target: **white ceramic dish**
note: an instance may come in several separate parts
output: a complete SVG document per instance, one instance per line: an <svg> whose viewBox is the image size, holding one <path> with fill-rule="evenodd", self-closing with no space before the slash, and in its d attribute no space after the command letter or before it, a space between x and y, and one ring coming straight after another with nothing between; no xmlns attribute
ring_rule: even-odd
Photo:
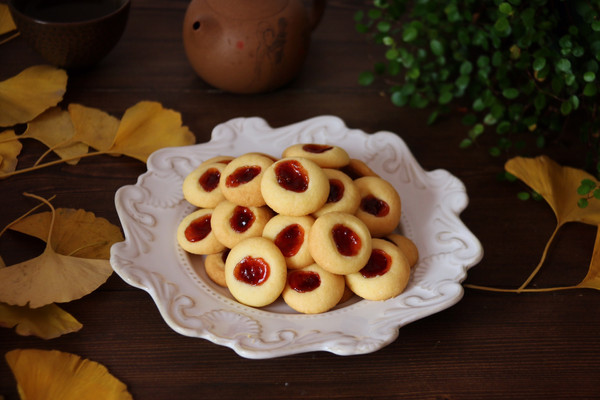
<svg viewBox="0 0 600 400"><path fill-rule="evenodd" d="M364 354L378 350L395 340L402 326L452 306L461 299L467 270L481 259L483 251L479 241L461 222L459 215L469 203L463 183L445 170L423 171L399 136L388 131L371 134L347 128L341 119L329 116L321 116L281 128L272 128L261 118L233 119L216 127L209 142L192 146L162 149L150 156L147 172L140 176L136 184L120 188L116 195L116 206L125 234L125 240L112 246L111 263L115 271L130 285L145 290L151 295L167 324L180 334L205 339L230 348L245 358L268 358L319 350L342 355ZM182 218L194 209L184 200L181 187L184 177L202 161L216 155L235 155L256 151L279 157L286 146L302 142L342 145L352 157L361 159L396 187L402 198L403 212L399 230L415 242L420 252L420 260L404 293L395 298L381 302L352 299L333 310L319 315L305 315L296 313L281 301L262 309L251 308L236 302L226 290L212 283L204 272L202 257L189 255L179 248L176 239L176 229Z"/></svg>

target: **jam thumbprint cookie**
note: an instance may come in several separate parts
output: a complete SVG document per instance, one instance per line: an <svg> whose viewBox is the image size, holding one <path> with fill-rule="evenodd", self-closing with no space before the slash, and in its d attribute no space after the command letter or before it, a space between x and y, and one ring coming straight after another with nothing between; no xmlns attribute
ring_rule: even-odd
<svg viewBox="0 0 600 400"><path fill-rule="evenodd" d="M272 211L267 207L247 207L238 205L225 200L215 207L211 221L211 226L215 236L225 247L231 248L241 241L247 238L261 236L265 225L272 217Z"/></svg>
<svg viewBox="0 0 600 400"><path fill-rule="evenodd" d="M224 271L226 258L229 253L229 249L225 249L224 251L218 253L210 254L205 257L204 264L205 270L210 279L217 284L222 287L226 287L225 273Z"/></svg>
<svg viewBox="0 0 600 400"><path fill-rule="evenodd" d="M398 234L391 233L384 238L390 241L397 245L404 254L408 261L411 268L415 266L418 260L419 256L418 248L413 241L405 236Z"/></svg>
<svg viewBox="0 0 600 400"><path fill-rule="evenodd" d="M367 262L371 253L371 244L372 240L367 226L354 215L338 212L330 212L316 219L309 233L309 250L316 263L326 270L334 274L345 275L359 271Z"/></svg>
<svg viewBox="0 0 600 400"><path fill-rule="evenodd" d="M286 284L287 270L284 257L281 252L273 242L263 237L257 237L244 240L231 249L225 264L225 275L227 286L233 297L238 301L249 306L260 307L268 305L275 301L281 294Z"/></svg>
<svg viewBox="0 0 600 400"><path fill-rule="evenodd" d="M345 287L345 281L343 276L330 273L316 264L312 264L301 269L293 270L288 272L286 285L282 293L283 301L293 309L301 313L310 314L322 313L328 311L339 303L344 293Z"/></svg>
<svg viewBox="0 0 600 400"><path fill-rule="evenodd" d="M365 177L355 180L354 182L358 189L361 197L360 204L355 214L360 219L368 226L372 236L377 237L381 237L393 232L400 222L401 214L401 200L399 195L395 189L390 183L383 179L378 177Z"/></svg>
<svg viewBox="0 0 600 400"><path fill-rule="evenodd" d="M177 230L177 239L180 246L186 251L193 254L199 254L203 255L217 253L222 251L226 248L215 236L211 226L213 209L199 209L186 216L180 223Z"/></svg>
<svg viewBox="0 0 600 400"><path fill-rule="evenodd" d="M308 266L314 262L308 247L308 238L309 232L314 222L314 218L310 216L305 216L295 217L278 214L268 221L263 230L262 236L272 240L282 252L286 260L287 267L290 269L296 269Z"/></svg>
<svg viewBox="0 0 600 400"><path fill-rule="evenodd" d="M261 189L262 195L267 205L279 214L294 216L308 215L318 210L325 204L329 191L329 182L322 168L309 159L299 158L284 158L274 163L266 170L261 183Z"/></svg>
<svg viewBox="0 0 600 400"><path fill-rule="evenodd" d="M329 181L329 194L326 203L320 209L313 213L313 217L318 217L328 212L336 211L354 214L358 208L360 201L360 195L356 186L354 185L353 180L344 173L339 170L326 168L328 169L323 169Z"/></svg>
<svg viewBox="0 0 600 400"><path fill-rule="evenodd" d="M272 159L264 155L256 153L247 153L232 160L228 163L223 171L222 177L219 184L223 197L233 203L248 207L258 207L266 205L260 190L262 177L269 166L274 163Z"/></svg>
<svg viewBox="0 0 600 400"><path fill-rule="evenodd" d="M394 297L403 292L408 283L410 275L410 267L406 258L397 246L385 240L376 238L372 240L372 247L371 254L368 261L364 267L357 272L345 276L346 284L354 293L363 298L369 300L385 300Z"/></svg>
<svg viewBox="0 0 600 400"><path fill-rule="evenodd" d="M214 208L224 198L219 187L219 183L225 164L216 162L218 163L204 163L185 177L182 188L184 197L188 202L197 207L204 208Z"/></svg>
<svg viewBox="0 0 600 400"><path fill-rule="evenodd" d="M350 158L347 152L342 148L338 146L332 145L305 143L307 144L295 144L285 149L282 153L282 158L289 158L300 157L309 159L323 168L340 168L345 166L350 163Z"/></svg>

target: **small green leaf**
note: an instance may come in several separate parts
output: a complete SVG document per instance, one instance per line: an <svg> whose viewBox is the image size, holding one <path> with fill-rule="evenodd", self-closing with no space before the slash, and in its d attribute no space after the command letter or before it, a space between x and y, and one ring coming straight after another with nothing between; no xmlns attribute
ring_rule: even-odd
<svg viewBox="0 0 600 400"><path fill-rule="evenodd" d="M473 141L471 139L467 138L466 138L462 140L459 145L459 148L464 149L468 148L469 147L473 144Z"/></svg>
<svg viewBox="0 0 600 400"><path fill-rule="evenodd" d="M438 98L438 102L441 104L446 104L450 102L453 98L453 94L451 92L447 91L443 92L442 92Z"/></svg>
<svg viewBox="0 0 600 400"><path fill-rule="evenodd" d="M514 88L506 88L508 89L504 89L502 93L505 98L510 99L510 100L515 99L519 96L519 92L518 89Z"/></svg>
<svg viewBox="0 0 600 400"><path fill-rule="evenodd" d="M503 16L499 18L498 18L494 25L495 30L501 33L505 33L510 30L510 24L507 18Z"/></svg>
<svg viewBox="0 0 600 400"><path fill-rule="evenodd" d="M517 195L517 197L521 200L525 201L530 199L531 198L531 194L528 192L519 192Z"/></svg>
<svg viewBox="0 0 600 400"><path fill-rule="evenodd" d="M563 101L560 108L561 114L566 116L566 115L570 114L573 109L573 107L570 101Z"/></svg>
<svg viewBox="0 0 600 400"><path fill-rule="evenodd" d="M556 64L556 69L561 72L570 72L571 70L571 63L568 59L564 58L561 58Z"/></svg>
<svg viewBox="0 0 600 400"><path fill-rule="evenodd" d="M539 71L543 69L545 67L546 63L546 59L542 57L536 57L533 62L533 64L532 66L535 71Z"/></svg>
<svg viewBox="0 0 600 400"><path fill-rule="evenodd" d="M507 133L510 129L511 124L507 121L503 121L499 123L496 128L496 132L499 134L503 134Z"/></svg>
<svg viewBox="0 0 600 400"><path fill-rule="evenodd" d="M430 48L432 52L434 55L439 56L443 55L444 51L444 46L439 40L433 39L430 41Z"/></svg>
<svg viewBox="0 0 600 400"><path fill-rule="evenodd" d="M358 83L363 86L367 86L372 84L374 82L375 78L374 74L370 71L365 71L361 73L360 72L358 79Z"/></svg>
<svg viewBox="0 0 600 400"><path fill-rule="evenodd" d="M390 31L391 27L391 23L387 21L380 21L377 25L377 29L379 32L386 33Z"/></svg>
<svg viewBox="0 0 600 400"><path fill-rule="evenodd" d="M376 8L368 10L368 17L371 19L377 19L381 18L382 14L382 10Z"/></svg>
<svg viewBox="0 0 600 400"><path fill-rule="evenodd" d="M577 193L582 196L586 196L587 195L593 190L596 188L596 183L593 181L589 179L583 179L577 189Z"/></svg>
<svg viewBox="0 0 600 400"><path fill-rule="evenodd" d="M591 82L595 81L596 77L595 73L591 71L589 71L584 73L583 78L585 82Z"/></svg>
<svg viewBox="0 0 600 400"><path fill-rule="evenodd" d="M597 85L594 83L587 83L584 88L583 93L585 96L592 97L596 95L597 93Z"/></svg>
<svg viewBox="0 0 600 400"><path fill-rule="evenodd" d="M401 107L406 105L408 101L408 96L404 95L401 91L396 91L394 92L393 92L390 99L393 104L399 107Z"/></svg>
<svg viewBox="0 0 600 400"><path fill-rule="evenodd" d="M360 22L364 17L364 11L360 10L354 14L354 18L355 22Z"/></svg>
<svg viewBox="0 0 600 400"><path fill-rule="evenodd" d="M501 149L498 147L494 146L489 149L489 154L494 157L497 157L501 155L502 153Z"/></svg>
<svg viewBox="0 0 600 400"><path fill-rule="evenodd" d="M402 37L405 42L410 42L414 41L417 37L418 33L417 29L411 26L410 26L403 31L403 33Z"/></svg>
<svg viewBox="0 0 600 400"><path fill-rule="evenodd" d="M508 3L506 2L502 2L498 7L499 11L504 14L509 15L513 12L512 6Z"/></svg>
<svg viewBox="0 0 600 400"><path fill-rule="evenodd" d="M593 197L596 199L600 199L600 188L598 188L593 191Z"/></svg>
<svg viewBox="0 0 600 400"><path fill-rule="evenodd" d="M578 207L584 209L582 208L586 208L589 204L588 200L585 198L580 198L577 203Z"/></svg>

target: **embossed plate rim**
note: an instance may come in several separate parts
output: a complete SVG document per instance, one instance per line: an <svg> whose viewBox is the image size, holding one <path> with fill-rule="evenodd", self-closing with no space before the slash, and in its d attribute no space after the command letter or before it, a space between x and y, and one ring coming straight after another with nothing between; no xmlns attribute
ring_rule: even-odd
<svg viewBox="0 0 600 400"><path fill-rule="evenodd" d="M116 273L128 283L149 293L167 324L182 335L203 338L217 344L229 347L244 358L270 358L311 351L327 351L340 355L363 354L379 350L397 338L400 327L452 306L462 298L463 290L461 284L466 277L467 270L479 262L484 251L478 240L460 220L460 214L469 202L464 183L445 170L424 171L401 138L392 132L383 131L369 134L357 129L349 129L340 118L333 116L320 116L283 127L273 128L262 118L235 118L215 127L210 141L198 145L158 150L149 159L147 172L141 175L135 185L127 185L119 189L115 196L115 205L125 233L125 240L112 246L110 262ZM361 159L383 177L392 182L403 199L403 215L399 229L417 243L420 251L420 259L404 294L384 302L353 301L324 314L306 315L294 313L280 301L263 309L256 309L239 304L206 277L197 258L186 255L176 244L175 230L180 219L191 209L180 190L183 179L201 161L218 154L239 155L253 150L279 157L283 148L298 142L312 142L338 144L344 147L352 157Z"/></svg>

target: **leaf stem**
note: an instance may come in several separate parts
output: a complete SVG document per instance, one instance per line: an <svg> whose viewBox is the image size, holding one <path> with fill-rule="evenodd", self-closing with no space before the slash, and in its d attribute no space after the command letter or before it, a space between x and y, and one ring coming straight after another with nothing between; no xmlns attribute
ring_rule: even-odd
<svg viewBox="0 0 600 400"><path fill-rule="evenodd" d="M51 210L51 215L52 215L49 229L48 236L46 243L46 248L51 248L51 238L56 215L55 210L52 204L47 200L39 196L24 192L26 193L23 193L25 196L34 198L42 202L48 206Z"/></svg>
<svg viewBox="0 0 600 400"><path fill-rule="evenodd" d="M22 220L41 207L47 203L43 202L42 202L31 209L5 226L0 232L0 237L12 226ZM55 194L48 199L46 200L49 202L53 200L56 196Z"/></svg>
<svg viewBox="0 0 600 400"><path fill-rule="evenodd" d="M17 32L9 36L4 39L0 40L0 45L1 45L8 42L9 41L19 36L20 34L20 32Z"/></svg>
<svg viewBox="0 0 600 400"><path fill-rule="evenodd" d="M517 293L515 294L524 293L531 293L546 292L563 290L576 289L581 289L582 287L578 285L557 287L541 288L506 289L484 286L468 284L465 284L464 287L467 288L486 291L508 293Z"/></svg>
<svg viewBox="0 0 600 400"><path fill-rule="evenodd" d="M562 223L557 223L557 224L543 251L542 256L538 264L534 270L521 286L516 291L524 291L525 289L534 278L541 268L547 256L550 247L558 231L562 225Z"/></svg>
<svg viewBox="0 0 600 400"><path fill-rule="evenodd" d="M36 170L66 162L84 158L94 156L105 154L110 154L106 151L95 151L97 152L92 152L81 155L79 155L68 158L51 161L43 164L38 164L31 167L25 168L18 170L13 171L9 173L0 174L0 179L7 178L12 176L34 171Z"/></svg>

